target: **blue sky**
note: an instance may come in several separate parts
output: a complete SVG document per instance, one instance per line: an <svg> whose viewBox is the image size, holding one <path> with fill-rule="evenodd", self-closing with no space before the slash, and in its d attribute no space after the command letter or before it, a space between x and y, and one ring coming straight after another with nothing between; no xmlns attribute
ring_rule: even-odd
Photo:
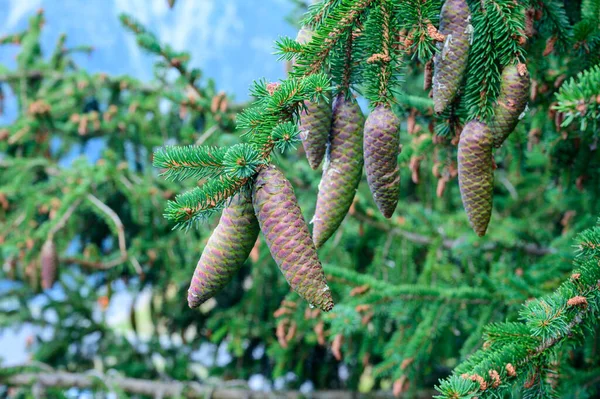
<svg viewBox="0 0 600 399"><path fill-rule="evenodd" d="M178 0L173 11L168 8L166 0L0 0L0 36L18 31L26 26L28 17L41 8L45 10L46 20L43 45L47 49L51 49L59 35L64 32L68 35L67 45L90 44L97 50L90 56L79 56L78 61L82 67L111 74L130 74L142 79L150 79L152 75L152 59L138 49L132 36L124 32L116 18L120 12L130 13L157 34L161 41L168 43L177 50L186 50L191 53L193 65L204 69L205 75L215 78L219 87L241 99L247 98L247 89L253 80L262 77L274 79L283 77L284 67L273 55L273 41L280 35L296 36L294 30L284 19L293 6L289 0ZM16 49L8 47L0 48L0 63L13 65Z"/></svg>

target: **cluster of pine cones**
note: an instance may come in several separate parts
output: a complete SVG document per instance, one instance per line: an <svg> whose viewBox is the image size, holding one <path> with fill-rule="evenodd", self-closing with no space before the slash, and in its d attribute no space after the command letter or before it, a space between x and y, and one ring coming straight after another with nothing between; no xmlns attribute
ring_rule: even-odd
<svg viewBox="0 0 600 399"><path fill-rule="evenodd" d="M351 93L341 93L332 101L306 102L301 117L300 129L303 145L310 165L314 170L324 163L313 223L312 237L299 207L292 187L281 171L272 165L263 167L255 178L252 189L239 192L225 210L198 263L188 293L188 306L195 308L221 290L245 261L262 231L272 256L292 288L312 305L326 311L332 310L333 302L317 252L338 228L352 204L364 167L372 196L382 214L389 219L395 210L400 193L400 173L398 163L400 121L388 104L378 104L366 118ZM458 176L462 201L472 228L480 237L485 234L491 216L494 163L491 149L500 147L516 126L525 108L529 89L529 74L524 64L516 63L505 67L502 73L502 84L492 121L471 120L463 127L458 146ZM439 31L445 38L434 61L433 94L435 112L441 113L452 103L463 81L471 41L470 12L466 0L447 0L442 9ZM310 32L303 28L297 38L299 42L310 41Z"/></svg>

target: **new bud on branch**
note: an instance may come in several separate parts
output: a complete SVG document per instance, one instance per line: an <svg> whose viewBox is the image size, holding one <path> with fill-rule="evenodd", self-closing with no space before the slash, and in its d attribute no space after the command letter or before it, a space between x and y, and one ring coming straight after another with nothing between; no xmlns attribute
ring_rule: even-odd
<svg viewBox="0 0 600 399"><path fill-rule="evenodd" d="M433 91L434 109L436 113L441 113L454 99L461 84L467 65L467 60L470 47L471 34L469 26L470 11L466 0L447 0L442 7L440 18L439 32L445 36L444 42L439 44L439 50L435 57L434 64Z"/></svg>
<svg viewBox="0 0 600 399"><path fill-rule="evenodd" d="M255 181L253 191L253 202L256 216L272 256L290 285L296 292L311 304L325 311L331 310L334 305L316 249L298 204L292 187L281 171L272 164L260 170Z"/></svg>
<svg viewBox="0 0 600 399"><path fill-rule="evenodd" d="M478 236L485 235L492 211L493 177L492 138L492 133L487 125L477 120L471 120L464 128L460 136L458 147L458 178L461 198L471 226Z"/></svg>
<svg viewBox="0 0 600 399"><path fill-rule="evenodd" d="M228 207L224 209L217 227L212 233L195 269L188 293L188 305L192 308L198 307L207 300L217 294L231 280L233 276L241 267L249 255L258 237L259 229L258 223L254 214L250 193L245 189L233 197Z"/></svg>
<svg viewBox="0 0 600 399"><path fill-rule="evenodd" d="M379 209L386 218L391 217L398 203L400 191L400 175L398 163L400 120L388 105L379 105L368 115L364 129L364 160L367 179L373 198Z"/></svg>
<svg viewBox="0 0 600 399"><path fill-rule="evenodd" d="M524 63L517 65L510 65L504 68L502 74L501 91L494 109L494 117L490 125L493 137L495 148L500 147L503 143L514 130L518 123L521 115L524 111L526 107L530 88L530 75Z"/></svg>
<svg viewBox="0 0 600 399"><path fill-rule="evenodd" d="M329 149L320 184L315 213L313 220L313 240L317 248L321 247L333 234L337 230L351 206L353 200L362 175L363 159L363 130L365 118L355 98L347 99L343 93L336 98L333 109L333 122L331 132Z"/></svg>

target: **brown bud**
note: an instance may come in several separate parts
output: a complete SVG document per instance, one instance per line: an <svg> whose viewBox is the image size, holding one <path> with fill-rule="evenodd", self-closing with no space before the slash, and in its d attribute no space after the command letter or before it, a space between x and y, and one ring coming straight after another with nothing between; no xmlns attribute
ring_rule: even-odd
<svg viewBox="0 0 600 399"><path fill-rule="evenodd" d="M343 342L343 335L339 334L334 337L334 339L332 343L332 352L337 361L341 361L342 359L341 347Z"/></svg>

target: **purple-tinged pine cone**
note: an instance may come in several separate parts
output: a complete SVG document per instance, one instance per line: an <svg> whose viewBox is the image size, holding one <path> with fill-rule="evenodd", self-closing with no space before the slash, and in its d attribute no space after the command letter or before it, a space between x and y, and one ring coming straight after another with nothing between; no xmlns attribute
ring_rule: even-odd
<svg viewBox="0 0 600 399"><path fill-rule="evenodd" d="M312 169L317 169L322 161L325 154L332 121L331 95L327 93L327 101L313 102L305 101L306 110L301 111L299 129L303 145L309 164ZM313 31L308 27L304 26L299 31L296 40L299 44L306 44L312 39Z"/></svg>
<svg viewBox="0 0 600 399"><path fill-rule="evenodd" d="M333 109L333 120L328 154L323 169L323 174L320 182L315 214L313 220L313 240L317 248L321 247L333 234L341 224L351 205L361 178L363 163L363 130L365 122L365 118L358 104L353 98L348 100L341 93L335 101Z"/></svg>
<svg viewBox="0 0 600 399"><path fill-rule="evenodd" d="M466 124L460 136L458 148L458 178L461 198L471 226L478 236L484 236L491 217L493 197L493 182L492 133L487 125L476 120L472 120Z"/></svg>
<svg viewBox="0 0 600 399"><path fill-rule="evenodd" d="M41 285L44 290L51 288L55 281L56 281L58 269L58 263L59 263L57 250L54 242L51 238L45 241L42 247L40 257L41 279Z"/></svg>
<svg viewBox="0 0 600 399"><path fill-rule="evenodd" d="M446 0L441 10L439 32L445 35L445 42L438 44L438 52L435 57L434 64L433 91L434 109L436 113L441 113L453 100L461 83L466 68L472 32L469 22L470 18L470 11L466 0Z"/></svg>
<svg viewBox="0 0 600 399"><path fill-rule="evenodd" d="M501 91L494 109L494 119L490 122L490 127L493 135L494 147L499 148L508 137L514 130L518 123L521 115L525 111L530 89L530 76L524 63L519 65L512 65L505 67L502 73L502 78Z"/></svg>
<svg viewBox="0 0 600 399"><path fill-rule="evenodd" d="M209 239L195 269L188 292L188 304L190 308L196 308L223 289L226 284L230 282L233 276L241 267L249 255L257 239L259 231L258 223L254 214L250 193L243 191L233 197L228 207L224 209L218 224Z"/></svg>
<svg viewBox="0 0 600 399"><path fill-rule="evenodd" d="M400 192L400 173L398 163L400 120L388 106L378 105L369 115L366 120L364 130L364 160L367 179L373 198L379 209L386 218L390 218L396 208Z"/></svg>
<svg viewBox="0 0 600 399"><path fill-rule="evenodd" d="M300 210L292 187L281 171L272 165L261 169L256 178L253 190L253 201L256 216L272 256L290 285L295 291L312 305L317 307L324 311L330 311L334 305L326 279L307 225Z"/></svg>
<svg viewBox="0 0 600 399"><path fill-rule="evenodd" d="M331 95L327 94L327 101L313 102L305 101L306 109L301 112L299 130L303 145L309 164L312 169L317 169L324 157L326 151L332 120Z"/></svg>

